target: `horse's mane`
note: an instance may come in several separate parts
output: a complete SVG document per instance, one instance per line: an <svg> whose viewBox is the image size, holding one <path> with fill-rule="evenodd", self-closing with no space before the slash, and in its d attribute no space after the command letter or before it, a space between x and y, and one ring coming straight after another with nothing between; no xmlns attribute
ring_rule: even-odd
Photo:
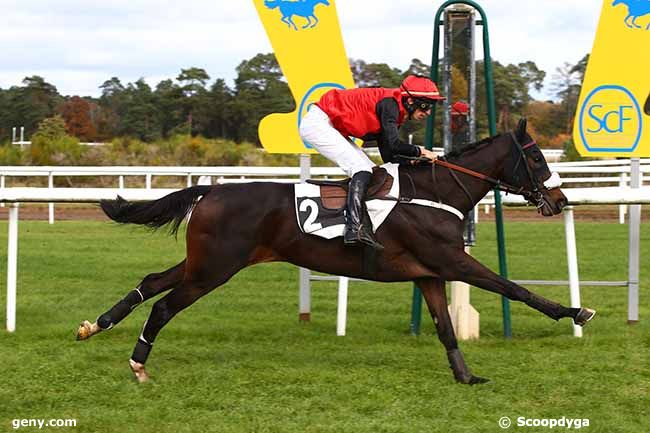
<svg viewBox="0 0 650 433"><path fill-rule="evenodd" d="M446 159L456 160L465 155L477 151L485 145L491 143L500 136L494 136L485 138L477 142L467 143L459 147L444 155Z"/></svg>

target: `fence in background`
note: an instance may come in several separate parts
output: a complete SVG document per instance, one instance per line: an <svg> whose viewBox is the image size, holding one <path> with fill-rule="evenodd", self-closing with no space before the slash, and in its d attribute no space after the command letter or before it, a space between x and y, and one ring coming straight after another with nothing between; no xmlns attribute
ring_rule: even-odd
<svg viewBox="0 0 650 433"><path fill-rule="evenodd" d="M10 179L46 177L48 188L55 188L55 178L94 177L115 177L115 186L121 189L126 189L126 178L142 178L141 184L146 189L152 189L154 177L180 177L184 179L184 186L191 186L200 177L209 177L206 182L227 183L258 181L270 181L288 183L298 182L300 178L300 167L132 167L126 166L105 167L101 166L75 167L40 166L0 166L0 188L12 187ZM598 160L594 161L551 163L550 168L560 174L564 180L563 188L569 188L585 186L629 186L630 168L630 160ZM310 173L311 177L328 178L344 176L344 172L336 167L312 167ZM486 214L493 203L493 196L490 192L480 204L484 205ZM641 167L642 173L650 173L650 159L643 159ZM49 202L49 222L54 223L54 204ZM626 209L625 205L621 205L619 213L621 223L623 223ZM643 176L642 182L650 180L650 175Z"/></svg>

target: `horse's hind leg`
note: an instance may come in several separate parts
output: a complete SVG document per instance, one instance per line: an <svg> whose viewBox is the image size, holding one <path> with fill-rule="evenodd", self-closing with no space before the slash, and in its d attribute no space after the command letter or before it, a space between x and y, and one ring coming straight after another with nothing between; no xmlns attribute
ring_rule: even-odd
<svg viewBox="0 0 650 433"><path fill-rule="evenodd" d="M462 354L458 348L457 341L447 307L447 298L445 288L444 280L429 278L416 280L416 284L420 287L437 330L438 338L445 347L448 359L455 378L460 383L473 385L486 382L489 380L473 375L470 371L465 362Z"/></svg>
<svg viewBox="0 0 650 433"><path fill-rule="evenodd" d="M201 258L191 266L190 253L191 249L188 249L188 263L183 282L162 298L154 303L150 314L137 341L129 364L139 383L148 380L148 375L144 367L155 339L162 328L179 312L191 305L201 297L227 281L236 273L247 265L248 254L243 253L247 248L239 248L235 242L231 242L229 251L227 255L219 254L215 246L220 243L211 244L207 250L203 251L204 245L198 247L192 256ZM203 260L208 256L209 262Z"/></svg>
<svg viewBox="0 0 650 433"><path fill-rule="evenodd" d="M171 268L161 273L150 274L146 276L138 286L117 303L110 309L98 317L96 322L83 321L80 325L77 331L77 340L85 340L102 331L110 329L116 325L135 309L139 305L145 301L165 291L170 289L181 282L183 277L185 266L185 261L182 262Z"/></svg>

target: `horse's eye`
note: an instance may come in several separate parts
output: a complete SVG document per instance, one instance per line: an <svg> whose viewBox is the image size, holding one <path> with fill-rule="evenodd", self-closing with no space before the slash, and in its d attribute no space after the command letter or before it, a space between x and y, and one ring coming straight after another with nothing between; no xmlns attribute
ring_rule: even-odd
<svg viewBox="0 0 650 433"><path fill-rule="evenodd" d="M534 150L532 153L532 157L535 162L540 162L543 158L542 152L538 150Z"/></svg>

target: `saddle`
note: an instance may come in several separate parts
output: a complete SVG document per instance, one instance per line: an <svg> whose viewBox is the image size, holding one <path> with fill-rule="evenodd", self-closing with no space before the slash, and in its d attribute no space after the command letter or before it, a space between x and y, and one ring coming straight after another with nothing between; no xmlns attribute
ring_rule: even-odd
<svg viewBox="0 0 650 433"><path fill-rule="evenodd" d="M340 209L345 208L350 178L340 180L307 180L307 183L313 184L319 186L323 206L327 209ZM381 167L373 167L373 171L367 194L366 200L382 198L388 195L392 187L394 181L393 177L388 174L387 170Z"/></svg>

